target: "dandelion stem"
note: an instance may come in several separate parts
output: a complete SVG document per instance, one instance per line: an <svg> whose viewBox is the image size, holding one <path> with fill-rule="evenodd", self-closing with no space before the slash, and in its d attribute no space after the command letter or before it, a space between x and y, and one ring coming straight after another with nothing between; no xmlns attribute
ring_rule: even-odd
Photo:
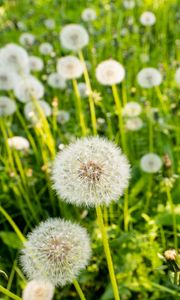
<svg viewBox="0 0 180 300"><path fill-rule="evenodd" d="M23 244L26 240L24 236L19 229L15 223L12 219L10 215L1 207L3 206L0 206L0 211L5 217L10 224L13 228L15 232L19 238L22 242Z"/></svg>
<svg viewBox="0 0 180 300"><path fill-rule="evenodd" d="M113 263L110 250L107 233L104 225L102 213L101 208L102 207L98 206L96 208L97 219L101 232L104 248L105 253L108 266L109 272L110 277L113 290L114 294L114 299L116 300L120 300L120 298L117 284L115 275Z"/></svg>
<svg viewBox="0 0 180 300"><path fill-rule="evenodd" d="M21 298L8 290L8 289L5 288L0 285L0 292L9 297L12 299L17 300L22 300L22 298Z"/></svg>
<svg viewBox="0 0 180 300"><path fill-rule="evenodd" d="M166 186L166 191L167 197L170 205L172 216L173 222L173 226L174 242L174 247L177 251L178 247L177 232L176 222L176 218L175 213L174 204L172 199L170 190L168 186Z"/></svg>
<svg viewBox="0 0 180 300"><path fill-rule="evenodd" d="M124 196L124 230L127 231L128 231L129 216L128 207L128 189L126 189Z"/></svg>
<svg viewBox="0 0 180 300"><path fill-rule="evenodd" d="M81 300L86 300L86 299L82 290L77 280L75 279L74 278L73 283L78 294Z"/></svg>
<svg viewBox="0 0 180 300"><path fill-rule="evenodd" d="M76 79L74 79L72 80L74 89L76 96L76 101L78 112L79 120L82 131L83 136L85 136L87 131L84 118L84 115L82 111L82 106L80 94L78 88Z"/></svg>

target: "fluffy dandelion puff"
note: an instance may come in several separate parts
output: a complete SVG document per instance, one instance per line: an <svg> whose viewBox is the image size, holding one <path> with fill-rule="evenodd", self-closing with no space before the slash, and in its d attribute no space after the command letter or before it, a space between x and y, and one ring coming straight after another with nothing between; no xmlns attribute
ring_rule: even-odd
<svg viewBox="0 0 180 300"><path fill-rule="evenodd" d="M89 41L89 37L87 32L85 28L83 26L76 24L71 24L64 26L60 34L60 40L63 48L74 51L78 51L87 45Z"/></svg>
<svg viewBox="0 0 180 300"><path fill-rule="evenodd" d="M29 142L26 138L19 136L13 136L15 137L8 138L7 143L8 141L8 145L11 147L9 148L13 148L17 150L28 150L30 146Z"/></svg>
<svg viewBox="0 0 180 300"><path fill-rule="evenodd" d="M156 17L155 16L152 12L148 11L144 12L140 17L140 23L145 26L150 26L154 25L156 21Z"/></svg>
<svg viewBox="0 0 180 300"><path fill-rule="evenodd" d="M43 43L39 46L39 50L42 55L47 55L51 54L51 53L53 50L53 46L49 43Z"/></svg>
<svg viewBox="0 0 180 300"><path fill-rule="evenodd" d="M87 9L84 9L81 15L82 20L86 22L94 21L97 17L96 12L94 9L90 8L85 8Z"/></svg>
<svg viewBox="0 0 180 300"><path fill-rule="evenodd" d="M65 79L59 74L57 73L53 73L49 75L47 81L49 86L54 87L52 88L65 89L66 87L66 83Z"/></svg>
<svg viewBox="0 0 180 300"><path fill-rule="evenodd" d="M0 96L0 116L8 116L13 114L16 110L16 105L14 101L8 97L4 96Z"/></svg>
<svg viewBox="0 0 180 300"><path fill-rule="evenodd" d="M59 59L57 65L57 70L60 75L65 79L75 79L81 77L83 73L84 67L80 60L77 57L73 56L66 56Z"/></svg>
<svg viewBox="0 0 180 300"><path fill-rule="evenodd" d="M25 49L15 44L7 44L5 47L0 50L0 66L4 67L4 68L17 73L22 74L28 74L29 72L29 60L28 55Z"/></svg>
<svg viewBox="0 0 180 300"><path fill-rule="evenodd" d="M47 221L43 222L30 233L22 251L21 262L23 268L29 279L36 279L40 278L49 281L56 286L63 286L68 283L72 282L75 277L79 274L80 270L87 266L91 253L90 242L86 230L77 224L74 224L69 221L65 221L58 218L53 219L48 219Z"/></svg>
<svg viewBox="0 0 180 300"><path fill-rule="evenodd" d="M111 59L104 61L99 64L96 69L96 77L99 82L104 85L109 85L109 86L120 83L124 78L125 74L125 71L123 66L118 62L112 59Z"/></svg>
<svg viewBox="0 0 180 300"><path fill-rule="evenodd" d="M124 8L127 9L133 9L135 6L135 2L132 0L124 0L123 3Z"/></svg>
<svg viewBox="0 0 180 300"><path fill-rule="evenodd" d="M43 61L40 57L34 56L30 56L29 59L29 66L31 71L41 71L43 69L44 65Z"/></svg>
<svg viewBox="0 0 180 300"><path fill-rule="evenodd" d="M17 74L5 68L0 68L0 90L10 90L14 89L14 87L19 78Z"/></svg>
<svg viewBox="0 0 180 300"><path fill-rule="evenodd" d="M141 158L140 164L141 168L144 172L150 173L154 173L158 172L161 168L162 164L162 160L161 159L157 154L153 153L149 153L145 155Z"/></svg>
<svg viewBox="0 0 180 300"><path fill-rule="evenodd" d="M35 36L32 34L28 33L25 33L21 34L21 35L19 39L20 44L26 47L31 46L34 44L35 40Z"/></svg>
<svg viewBox="0 0 180 300"><path fill-rule="evenodd" d="M44 88L42 84L39 80L34 77L29 75L29 76L22 78L17 83L14 90L15 95L19 101L23 102L27 102L32 100L33 98L40 99L44 94Z"/></svg>
<svg viewBox="0 0 180 300"><path fill-rule="evenodd" d="M45 27L49 29L54 29L55 27L55 23L54 19L46 19L44 22Z"/></svg>
<svg viewBox="0 0 180 300"><path fill-rule="evenodd" d="M153 68L144 68L139 72L137 76L137 80L140 86L145 88L149 88L160 85L162 81L162 76L160 72L157 69Z"/></svg>
<svg viewBox="0 0 180 300"><path fill-rule="evenodd" d="M97 137L91 137L89 138L82 138L71 144L60 153L55 160L53 168L53 173L52 178L54 183L54 187L60 197L66 201L73 204L78 205L94 206L104 204L109 205L112 200L118 200L123 193L124 189L127 187L130 175L130 169L129 164L125 156L122 154L120 149L113 143L105 139Z"/></svg>
<svg viewBox="0 0 180 300"><path fill-rule="evenodd" d="M34 123L38 122L40 118L40 113L39 115L38 109L34 103L30 101L31 102L26 103L26 104L24 108L24 112L26 119ZM51 115L52 111L50 105L46 102L42 100L39 100L38 103L38 105L46 117L49 117Z"/></svg>
<svg viewBox="0 0 180 300"><path fill-rule="evenodd" d="M33 280L29 282L28 282L24 290L23 289L22 299L25 300L52 300L54 293L54 287L51 283L47 281L37 280Z"/></svg>
<svg viewBox="0 0 180 300"><path fill-rule="evenodd" d="M132 102L134 101L130 102L129 102L124 106L123 111L123 115L129 117L136 117L140 115L142 111L142 108L140 104L136 102Z"/></svg>
<svg viewBox="0 0 180 300"><path fill-rule="evenodd" d="M59 110L57 114L57 119L58 123L63 124L67 123L69 121L70 117L70 115L68 111L60 110Z"/></svg>
<svg viewBox="0 0 180 300"><path fill-rule="evenodd" d="M180 67L176 70L175 75L175 79L176 83L180 86Z"/></svg>
<svg viewBox="0 0 180 300"><path fill-rule="evenodd" d="M127 120L126 120L125 124L125 128L130 131L136 131L140 130L143 126L143 122L141 118L135 117L136 118L131 118Z"/></svg>

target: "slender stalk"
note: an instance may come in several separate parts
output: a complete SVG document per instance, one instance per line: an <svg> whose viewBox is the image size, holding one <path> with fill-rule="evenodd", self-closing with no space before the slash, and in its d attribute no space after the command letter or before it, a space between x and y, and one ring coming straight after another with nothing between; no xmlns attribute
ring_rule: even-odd
<svg viewBox="0 0 180 300"><path fill-rule="evenodd" d="M91 83L89 77L88 71L86 65L82 51L79 52L79 57L82 63L83 63L84 69L84 76L87 88L88 88L88 95L90 111L91 116L91 120L93 132L94 135L97 135L97 127L96 116L95 107L92 94L92 90Z"/></svg>
<svg viewBox="0 0 180 300"><path fill-rule="evenodd" d="M22 242L23 244L26 240L24 236L19 229L8 213L1 207L3 206L0 206L0 211L5 217L10 224L13 228L15 232L19 238Z"/></svg>
<svg viewBox="0 0 180 300"><path fill-rule="evenodd" d="M114 299L116 300L120 300L120 298L117 284L115 275L113 263L110 250L107 233L104 225L102 213L101 208L102 207L98 206L96 208L97 219L101 232L103 243L105 253L108 267L110 277L113 290L114 295Z"/></svg>
<svg viewBox="0 0 180 300"><path fill-rule="evenodd" d="M12 299L17 300L22 300L22 298L21 298L8 290L8 289L5 288L0 285L0 292Z"/></svg>
<svg viewBox="0 0 180 300"><path fill-rule="evenodd" d="M163 112L166 113L168 112L166 104L164 101L163 96L158 85L157 87L156 85L155 89L159 100L162 108Z"/></svg>
<svg viewBox="0 0 180 300"><path fill-rule="evenodd" d="M84 115L82 110L82 106L81 99L78 88L76 79L73 79L72 81L74 89L76 96L76 101L78 112L79 120L83 136L85 136L87 131L86 125L85 124Z"/></svg>
<svg viewBox="0 0 180 300"><path fill-rule="evenodd" d="M78 294L81 300L86 300L86 299L82 290L77 280L75 279L74 278L73 283Z"/></svg>
<svg viewBox="0 0 180 300"><path fill-rule="evenodd" d="M154 149L153 143L154 145L153 140L153 124L151 119L149 119L149 152L151 152L152 153Z"/></svg>
<svg viewBox="0 0 180 300"><path fill-rule="evenodd" d="M170 190L168 186L166 186L166 192L167 196L170 206L172 215L173 225L174 242L174 247L177 251L178 249L178 245L177 232L177 228L176 219L174 205L171 194Z"/></svg>
<svg viewBox="0 0 180 300"><path fill-rule="evenodd" d="M128 205L128 189L126 189L124 196L124 230L127 231L128 231L129 216Z"/></svg>

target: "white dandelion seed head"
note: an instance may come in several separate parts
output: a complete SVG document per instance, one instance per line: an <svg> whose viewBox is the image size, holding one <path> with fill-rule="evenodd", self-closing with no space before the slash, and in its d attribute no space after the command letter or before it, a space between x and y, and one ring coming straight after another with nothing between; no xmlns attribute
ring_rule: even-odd
<svg viewBox="0 0 180 300"><path fill-rule="evenodd" d="M136 131L140 130L143 126L143 122L141 118L135 117L136 118L131 118L126 120L125 124L125 128L130 131Z"/></svg>
<svg viewBox="0 0 180 300"><path fill-rule="evenodd" d="M14 136L10 138L9 137L7 141L10 148L13 148L17 150L28 150L30 146L29 141L25 138L21 136Z"/></svg>
<svg viewBox="0 0 180 300"><path fill-rule="evenodd" d="M9 70L5 68L0 68L0 90L8 90L6 91L14 89L14 87L19 78L19 77L16 73Z"/></svg>
<svg viewBox="0 0 180 300"><path fill-rule="evenodd" d="M115 60L111 59L101 62L97 67L96 70L96 77L99 82L104 85L109 85L109 86L120 83L124 78L125 74L125 72L124 68L120 63Z"/></svg>
<svg viewBox="0 0 180 300"><path fill-rule="evenodd" d="M35 36L32 34L28 33L25 33L21 34L21 35L19 39L20 44L26 47L31 46L34 44L35 40Z"/></svg>
<svg viewBox="0 0 180 300"><path fill-rule="evenodd" d="M84 9L81 15L82 20L86 22L94 21L97 17L96 11L94 9L90 8L85 8L87 9Z"/></svg>
<svg viewBox="0 0 180 300"><path fill-rule="evenodd" d="M81 82L78 83L78 88L81 98L87 98L90 93L90 92L86 84L87 83Z"/></svg>
<svg viewBox="0 0 180 300"><path fill-rule="evenodd" d="M54 286L48 281L37 280L33 280L28 282L24 290L23 289L22 299L25 300L52 300L54 293Z"/></svg>
<svg viewBox="0 0 180 300"><path fill-rule="evenodd" d="M133 9L135 6L135 1L133 0L124 0L123 3L124 8L127 9Z"/></svg>
<svg viewBox="0 0 180 300"><path fill-rule="evenodd" d="M178 86L179 85L180 87L180 67L176 70L175 75L175 80Z"/></svg>
<svg viewBox="0 0 180 300"><path fill-rule="evenodd" d="M123 115L129 117L136 117L140 115L142 111L142 108L140 104L136 102L132 101L130 102L129 102L124 106L123 111Z"/></svg>
<svg viewBox="0 0 180 300"><path fill-rule="evenodd" d="M25 104L24 111L25 116L27 120L32 121L30 122L35 123L39 122L40 118L40 115L38 109L34 103L30 101L29 102ZM38 105L42 111L44 115L44 116L49 117L52 113L52 112L51 108L49 104L43 100L39 100L38 103Z"/></svg>
<svg viewBox="0 0 180 300"><path fill-rule="evenodd" d="M42 84L38 79L33 76L30 76L30 75L20 79L17 83L14 90L15 95L19 101L23 102L27 102L32 100L32 98L34 98L39 99L43 97L44 93L44 88Z"/></svg>
<svg viewBox="0 0 180 300"><path fill-rule="evenodd" d="M84 67L80 60L77 57L73 56L66 56L59 59L57 65L57 70L60 75L65 79L75 79L81 77L83 73Z"/></svg>
<svg viewBox="0 0 180 300"><path fill-rule="evenodd" d="M67 123L69 121L70 117L70 115L68 111L63 110L59 110L57 114L57 119L58 123L63 124Z"/></svg>
<svg viewBox="0 0 180 300"><path fill-rule="evenodd" d="M16 103L11 98L4 96L0 96L0 116L8 116L13 114L16 110Z"/></svg>
<svg viewBox="0 0 180 300"><path fill-rule="evenodd" d="M145 155L141 158L140 162L140 166L143 171L149 173L154 173L158 172L161 168L162 164L162 160L161 159L157 154L153 153L149 153Z"/></svg>
<svg viewBox="0 0 180 300"><path fill-rule="evenodd" d="M34 56L30 56L29 59L29 66L31 71L41 71L43 69L44 65L43 61L40 57Z"/></svg>
<svg viewBox="0 0 180 300"><path fill-rule="evenodd" d="M152 12L148 11L145 12L144 11L140 17L140 23L145 26L150 26L154 25L156 21L156 17L155 16Z"/></svg>
<svg viewBox="0 0 180 300"><path fill-rule="evenodd" d="M47 55L51 54L51 53L53 50L53 46L49 43L43 43L39 46L39 50L42 55Z"/></svg>
<svg viewBox="0 0 180 300"><path fill-rule="evenodd" d="M62 89L62 90L66 88L66 82L64 78L58 73L53 73L49 75L47 81L49 86L52 86L50 87L55 88Z"/></svg>
<svg viewBox="0 0 180 300"><path fill-rule="evenodd" d="M49 29L54 29L55 27L55 20L53 19L46 19L44 22L45 27Z"/></svg>
<svg viewBox="0 0 180 300"><path fill-rule="evenodd" d="M21 257L21 263L25 272L29 279L37 279L39 278L50 281L54 286L62 286L72 282L74 278L76 278L81 270L86 267L91 255L90 241L86 230L78 224L74 224L69 221L65 221L58 218L49 219L44 222L41 222L28 236L27 242L25 242Z"/></svg>
<svg viewBox="0 0 180 300"><path fill-rule="evenodd" d="M123 37L129 34L129 32L128 28L124 27L125 28L122 28L120 33L122 37L123 35Z"/></svg>
<svg viewBox="0 0 180 300"><path fill-rule="evenodd" d="M152 68L144 68L139 72L137 76L137 80L140 86L144 88L149 88L160 85L162 81L162 76L158 69Z"/></svg>
<svg viewBox="0 0 180 300"><path fill-rule="evenodd" d="M108 205L110 204L112 200L118 200L123 193L128 184L130 176L130 169L129 164L125 156L122 154L120 149L113 143L105 139L98 137L92 137L86 138L79 139L67 147L61 152L58 154L53 166L53 172L52 177L54 184L54 188L57 192L59 196L68 202L79 206L83 205L90 206L94 206L103 204Z"/></svg>
<svg viewBox="0 0 180 300"><path fill-rule="evenodd" d="M28 55L25 49L15 44L9 43L11 44L7 44L4 48L1 48L0 53L0 67L1 67L10 71L12 71L19 74L28 74L29 72L29 60Z"/></svg>
<svg viewBox="0 0 180 300"><path fill-rule="evenodd" d="M89 41L89 37L87 32L85 28L83 26L76 24L70 24L63 27L60 33L60 41L63 48L74 51L78 51L87 45Z"/></svg>

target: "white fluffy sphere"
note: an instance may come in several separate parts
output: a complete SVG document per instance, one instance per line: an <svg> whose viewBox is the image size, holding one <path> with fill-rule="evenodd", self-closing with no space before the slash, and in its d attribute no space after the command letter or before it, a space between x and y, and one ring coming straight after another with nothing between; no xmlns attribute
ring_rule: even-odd
<svg viewBox="0 0 180 300"><path fill-rule="evenodd" d="M54 287L51 283L47 281L37 280L33 280L29 282L28 282L24 290L23 289L22 299L25 300L52 300L54 293Z"/></svg>
<svg viewBox="0 0 180 300"><path fill-rule="evenodd" d="M81 77L83 73L84 67L82 63L77 57L73 56L66 56L59 59L57 65L57 70L60 75L65 79L75 79Z"/></svg>
<svg viewBox="0 0 180 300"><path fill-rule="evenodd" d="M116 60L110 59L105 61L104 61L99 64L96 69L96 77L99 82L104 85L108 85L111 86L119 83L124 79L125 73L124 67L118 62Z"/></svg>
<svg viewBox="0 0 180 300"><path fill-rule="evenodd" d="M89 41L89 37L87 32L85 28L83 26L76 24L70 24L63 27L60 34L60 41L63 48L74 51L78 51L87 45Z"/></svg>
<svg viewBox="0 0 180 300"><path fill-rule="evenodd" d="M66 83L65 79L59 74L57 73L53 73L49 75L47 81L49 86L54 87L52 88L65 89L66 87Z"/></svg>
<svg viewBox="0 0 180 300"><path fill-rule="evenodd" d="M29 75L20 79L17 83L14 90L15 95L19 101L23 102L27 102L32 100L32 98L41 99L44 94L44 88L42 84L39 80L34 77Z"/></svg>
<svg viewBox="0 0 180 300"><path fill-rule="evenodd" d="M157 154L153 153L149 153L145 155L141 158L140 164L141 168L144 172L151 173L155 173L159 171L162 165L162 161L160 157Z"/></svg>
<svg viewBox="0 0 180 300"><path fill-rule="evenodd" d="M145 26L150 26L154 25L156 21L156 17L155 16L152 12L147 11L143 13L140 17L140 23Z"/></svg>
<svg viewBox="0 0 180 300"><path fill-rule="evenodd" d="M0 96L0 116L8 116L13 114L16 110L16 103L11 98L4 96Z"/></svg>
<svg viewBox="0 0 180 300"><path fill-rule="evenodd" d="M162 81L162 76L160 72L157 69L153 68L144 68L139 72L137 76L137 80L140 86L145 88L149 88L160 85Z"/></svg>

